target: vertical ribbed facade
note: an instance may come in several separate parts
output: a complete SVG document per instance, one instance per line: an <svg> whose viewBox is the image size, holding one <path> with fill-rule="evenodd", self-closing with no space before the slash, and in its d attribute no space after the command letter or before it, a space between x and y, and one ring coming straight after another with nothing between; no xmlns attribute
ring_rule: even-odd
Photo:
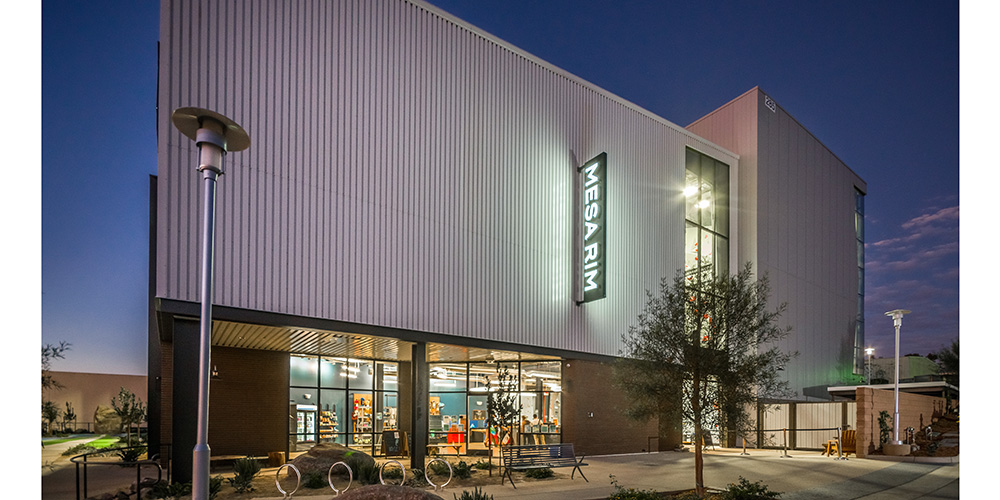
<svg viewBox="0 0 1000 500"><path fill-rule="evenodd" d="M757 274L766 274L771 279L773 304L787 303L788 307L780 322L793 327L793 333L780 343L783 351L799 353L782 372L801 398L829 398L825 387L854 382L855 326L858 315L858 252L855 224L855 192L867 192L866 183L795 119L759 89L755 88L694 123L688 129L740 154L742 198L738 225L741 232L740 252L755 263Z"/></svg>
<svg viewBox="0 0 1000 500"><path fill-rule="evenodd" d="M196 146L170 125L170 112L177 107L194 106L215 110L239 122L251 135L251 149L229 155L217 188L216 305L608 355L618 354L620 338L645 303L645 291L683 267L683 196L685 147L693 147L729 165L738 179L738 157L648 112L510 46L424 3L406 0L216 1L165 0L162 4L159 84L156 279L156 296L183 301L199 301L200 175L195 171ZM608 255L607 298L578 307L574 301L574 244L576 167L603 151L608 157L607 243Z"/></svg>

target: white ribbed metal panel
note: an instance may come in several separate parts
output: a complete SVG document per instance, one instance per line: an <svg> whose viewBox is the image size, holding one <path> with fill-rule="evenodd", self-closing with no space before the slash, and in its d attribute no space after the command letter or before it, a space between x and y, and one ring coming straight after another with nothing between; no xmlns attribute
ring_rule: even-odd
<svg viewBox="0 0 1000 500"><path fill-rule="evenodd" d="M741 189L747 195L742 198L739 225L743 241L738 245L745 258L753 258L758 274L767 274L771 282L773 303L788 303L788 309L779 322L793 327L793 333L779 345L783 351L800 353L781 372L800 399L829 398L826 387L852 381L858 284L856 235L854 225L855 189L867 191L866 184L832 152L779 105L773 110L765 105L765 94L757 87L687 127L693 131L741 154Z"/></svg>
<svg viewBox="0 0 1000 500"><path fill-rule="evenodd" d="M230 155L218 191L216 303L236 307L611 355L618 354L620 337L645 303L645 291L683 266L683 199L684 147L692 146L738 169L736 156L662 119L481 32L426 4L409 0L221 1L164 0L162 4L159 97L159 190L156 294L163 298L198 301L199 177L195 171L196 146L170 126L170 110L185 105L217 110L242 124L253 140L249 150ZM608 152L608 298L578 307L572 298L575 167L602 151Z"/></svg>

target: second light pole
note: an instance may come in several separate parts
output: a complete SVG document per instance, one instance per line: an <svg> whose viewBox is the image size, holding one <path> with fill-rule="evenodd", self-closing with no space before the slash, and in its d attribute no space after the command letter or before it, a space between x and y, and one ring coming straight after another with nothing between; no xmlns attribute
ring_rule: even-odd
<svg viewBox="0 0 1000 500"><path fill-rule="evenodd" d="M900 445L903 443L899 439L899 429L900 425L899 420L899 361L900 331L903 315L911 313L909 310L899 309L887 312L884 314L893 318L895 330L895 365L894 388L894 398L895 402L894 411L894 418L893 422L894 436L893 444Z"/></svg>

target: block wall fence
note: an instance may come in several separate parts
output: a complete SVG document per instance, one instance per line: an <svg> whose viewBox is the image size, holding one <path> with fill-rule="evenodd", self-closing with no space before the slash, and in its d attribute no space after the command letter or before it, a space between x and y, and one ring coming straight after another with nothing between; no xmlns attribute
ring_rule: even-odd
<svg viewBox="0 0 1000 500"><path fill-rule="evenodd" d="M895 401L893 391L867 388L858 388L856 393L857 407L857 457L863 458L872 453L879 447L879 428L878 419L880 411L887 411L891 417L894 413ZM945 413L947 405L946 398L904 393L899 394L900 439L905 439L905 429L910 426L918 430L923 426L930 425L935 417L939 417ZM958 406L958 400L952 400L952 406Z"/></svg>

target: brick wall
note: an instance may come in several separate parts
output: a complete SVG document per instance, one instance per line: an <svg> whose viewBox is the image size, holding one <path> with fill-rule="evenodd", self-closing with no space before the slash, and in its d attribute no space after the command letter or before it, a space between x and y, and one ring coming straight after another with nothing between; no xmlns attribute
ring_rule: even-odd
<svg viewBox="0 0 1000 500"><path fill-rule="evenodd" d="M218 368L221 378L211 381L208 442L213 455L239 455L266 456L269 451L286 451L288 440L288 408L289 366L288 353L220 347L212 347L212 365Z"/></svg>
<svg viewBox="0 0 1000 500"><path fill-rule="evenodd" d="M271 451L286 451L288 439L288 382L289 370L288 353L220 347L212 347L212 364L219 369L221 378L210 382L210 399L208 440L212 455L241 455L264 456ZM173 345L166 343L162 346L161 413L161 443L172 443L173 379ZM190 453L190 450L172 450L176 453ZM189 406L194 408L197 401L191 401Z"/></svg>
<svg viewBox="0 0 1000 500"><path fill-rule="evenodd" d="M879 446L880 430L878 421L879 413L884 410L892 417L895 410L895 402L894 391L858 387L856 392L857 404L857 453L859 457L864 457L876 450ZM912 427L917 430L932 423L932 419L944 413L946 406L945 398L899 392L899 440L905 440L905 428Z"/></svg>
<svg viewBox="0 0 1000 500"><path fill-rule="evenodd" d="M655 418L646 423L631 421L620 411L627 403L620 392L611 381L612 368L611 364L577 360L566 360L563 365L562 402L563 442L572 443L577 454L598 455L647 451L650 446L649 436L658 436L658 422ZM652 448L657 448L657 440L652 440Z"/></svg>

